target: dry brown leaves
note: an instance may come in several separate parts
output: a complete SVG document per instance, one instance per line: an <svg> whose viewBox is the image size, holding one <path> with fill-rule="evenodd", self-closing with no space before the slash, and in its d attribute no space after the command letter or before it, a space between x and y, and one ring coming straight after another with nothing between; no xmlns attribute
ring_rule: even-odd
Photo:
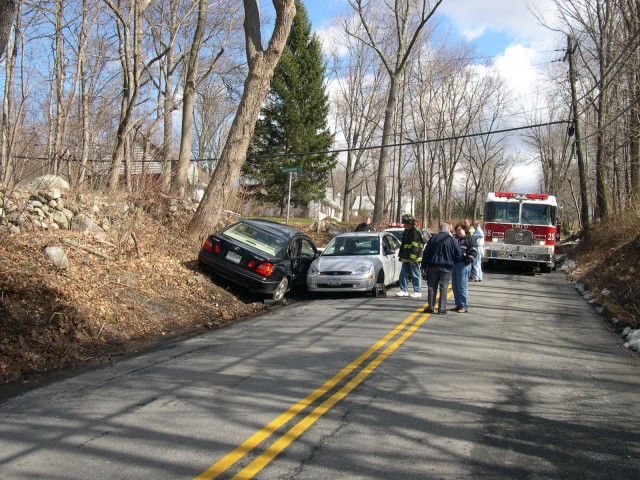
<svg viewBox="0 0 640 480"><path fill-rule="evenodd" d="M26 382L39 375L89 363L110 361L131 351L155 343L160 339L217 327L264 310L265 306L257 297L228 292L200 270L197 261L198 246L189 244L182 239L179 228L169 228L138 211L135 222L123 236L123 228L114 228L108 232L108 239L70 231L30 232L9 236L4 230L0 235L0 383L16 381ZM44 248L53 245L64 248L71 262L71 267L65 270L57 269L43 253ZM86 250L62 244L62 237L117 259L110 262ZM122 225L117 218L111 216L111 225Z"/></svg>

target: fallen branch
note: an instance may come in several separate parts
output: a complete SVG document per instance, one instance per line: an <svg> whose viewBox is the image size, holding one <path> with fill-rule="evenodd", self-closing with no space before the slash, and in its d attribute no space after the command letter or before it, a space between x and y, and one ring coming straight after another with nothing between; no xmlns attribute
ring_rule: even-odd
<svg viewBox="0 0 640 480"><path fill-rule="evenodd" d="M85 246L79 244L65 238L61 238L62 243L77 248L81 249L110 261L115 261L115 258L112 257L92 248Z"/></svg>

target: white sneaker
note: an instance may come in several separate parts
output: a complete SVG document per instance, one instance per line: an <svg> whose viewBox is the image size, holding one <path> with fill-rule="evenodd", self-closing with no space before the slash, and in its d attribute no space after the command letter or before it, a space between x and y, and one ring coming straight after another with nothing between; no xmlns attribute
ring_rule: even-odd
<svg viewBox="0 0 640 480"><path fill-rule="evenodd" d="M421 292L414 292L409 295L412 298L421 298L422 296Z"/></svg>
<svg viewBox="0 0 640 480"><path fill-rule="evenodd" d="M398 297L404 297L409 296L408 292L406 291L400 291L395 294Z"/></svg>

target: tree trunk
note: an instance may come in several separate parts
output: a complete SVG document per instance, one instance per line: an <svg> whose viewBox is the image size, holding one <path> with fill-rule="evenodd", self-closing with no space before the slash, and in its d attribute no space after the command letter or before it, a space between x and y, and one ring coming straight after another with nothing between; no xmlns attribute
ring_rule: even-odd
<svg viewBox="0 0 640 480"><path fill-rule="evenodd" d="M261 36L259 6L259 0L244 0L245 16L244 26L249 72L244 84L243 94L236 115L230 129L225 145L210 182L202 200L187 228L186 235L193 239L201 239L212 232L221 223L223 210L231 198L239 177L264 99L268 91L274 70L283 52L296 11L294 0L273 0L276 13L276 21L268 49L264 52L261 45Z"/></svg>
<svg viewBox="0 0 640 480"><path fill-rule="evenodd" d="M395 110L397 102L397 95L399 86L398 75L391 75L383 128L382 144L378 166L376 181L375 202L372 223L376 225L382 224L384 212L388 171L390 146L392 143L392 135L395 117Z"/></svg>
<svg viewBox="0 0 640 480"><path fill-rule="evenodd" d="M581 131L578 116L578 111L576 87L576 78L574 61L573 57L574 53L573 38L568 34L568 41L567 54L569 62L569 69L572 104L574 133L577 159L579 174L581 206L580 215L580 224L581 228L586 230L589 225L589 206L587 184L587 173L583 153L580 133Z"/></svg>
<svg viewBox="0 0 640 480"><path fill-rule="evenodd" d="M5 59L5 81L2 108L2 120L0 124L1 147L0 154L0 182L10 185L14 184L12 163L14 138L13 129L13 104L15 80L16 62L19 45L18 40L21 27L21 6L16 9L15 3L0 0L0 48L0 57L2 57L1 51L4 50L14 17L16 15L16 24L14 38L9 44L7 55ZM5 35L5 27L7 38Z"/></svg>
<svg viewBox="0 0 640 480"><path fill-rule="evenodd" d="M115 191L118 186L120 174L120 167L124 158L126 137L129 133L134 105L139 91L139 82L142 69L142 39L143 35L142 22L143 12L149 4L149 0L132 2L133 8L133 33L130 32L131 28L125 21L121 13L111 2L107 0L107 5L112 9L118 18L121 30L119 30L120 44L120 56L123 78L123 90L120 117L108 180L108 186L111 191ZM128 45L130 36L132 45Z"/></svg>
<svg viewBox="0 0 640 480"><path fill-rule="evenodd" d="M200 52L207 20L208 0L199 0L199 7L197 25L192 44L187 69L183 99L183 108L181 138L177 169L173 178L171 192L173 196L184 197L187 180L187 174L191 156L191 152L193 131L193 121L194 105L197 83L198 69L200 61Z"/></svg>
<svg viewBox="0 0 640 480"><path fill-rule="evenodd" d="M13 22L15 17L16 9L16 5L14 0L0 0L0 57L1 59L5 50Z"/></svg>

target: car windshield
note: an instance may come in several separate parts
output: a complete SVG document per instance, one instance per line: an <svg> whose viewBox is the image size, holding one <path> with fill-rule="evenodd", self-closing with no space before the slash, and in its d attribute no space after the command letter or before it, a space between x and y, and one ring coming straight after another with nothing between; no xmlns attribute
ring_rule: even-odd
<svg viewBox="0 0 640 480"><path fill-rule="evenodd" d="M380 241L378 236L355 237L349 236L344 237L336 237L330 241L324 250L322 256L344 256L367 255L380 255Z"/></svg>
<svg viewBox="0 0 640 480"><path fill-rule="evenodd" d="M224 235L256 249L271 256L277 256L282 251L286 244L285 240L273 234L243 222L241 222L223 231Z"/></svg>

